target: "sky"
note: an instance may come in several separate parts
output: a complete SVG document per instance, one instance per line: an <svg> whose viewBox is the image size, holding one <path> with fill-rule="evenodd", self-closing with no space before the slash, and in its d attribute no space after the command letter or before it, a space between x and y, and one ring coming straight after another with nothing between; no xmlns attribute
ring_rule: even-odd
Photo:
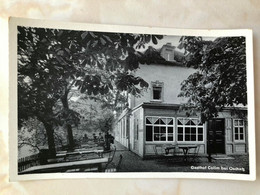
<svg viewBox="0 0 260 195"><path fill-rule="evenodd" d="M156 45L152 43L152 41L143 48L138 49L138 51L142 51L140 52L144 51L150 46L154 47L155 49L159 49L164 45L167 43L171 43L172 45L177 47L179 45L179 41L181 37L182 36L164 36L163 39L159 40L158 39L158 43Z"/></svg>
<svg viewBox="0 0 260 195"><path fill-rule="evenodd" d="M176 47L176 50L184 52L184 49L178 49L177 46L179 45L179 41L181 37L182 36L173 36L166 35L162 38L164 39L158 40L158 43L156 45L152 43L152 41L148 44L144 47L146 48L141 48L137 51L144 51L150 46L154 47L155 49L159 49L164 45L168 43L171 43L171 45ZM203 37L203 40L213 40L217 37Z"/></svg>

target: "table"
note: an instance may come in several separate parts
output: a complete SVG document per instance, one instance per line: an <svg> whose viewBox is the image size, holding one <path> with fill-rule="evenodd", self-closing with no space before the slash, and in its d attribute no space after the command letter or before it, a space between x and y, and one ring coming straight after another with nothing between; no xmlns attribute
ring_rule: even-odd
<svg viewBox="0 0 260 195"><path fill-rule="evenodd" d="M103 157L103 154L104 150L98 149L94 150L79 150L72 152L66 152L58 153L57 152L56 157L65 157L66 159L66 156L73 155L78 155L87 154L94 153L98 154L99 157Z"/></svg>
<svg viewBox="0 0 260 195"><path fill-rule="evenodd" d="M23 174L42 173L47 173L64 172L69 169L85 168L98 167L98 171L101 172L102 170L102 163L106 163L108 162L108 158L100 158L96 159L86 160L70 162L56 163L52 164L42 165L35 166L25 170L18 174Z"/></svg>
<svg viewBox="0 0 260 195"><path fill-rule="evenodd" d="M174 156L175 151L176 147L175 145L169 145L171 146L166 146L165 149L165 156L169 156L170 155L169 152L171 150L173 150L172 156Z"/></svg>
<svg viewBox="0 0 260 195"><path fill-rule="evenodd" d="M178 148L182 149L184 154L184 161L187 162L188 156L188 152L190 149L194 149L195 147L195 149L199 146L195 145L178 145Z"/></svg>

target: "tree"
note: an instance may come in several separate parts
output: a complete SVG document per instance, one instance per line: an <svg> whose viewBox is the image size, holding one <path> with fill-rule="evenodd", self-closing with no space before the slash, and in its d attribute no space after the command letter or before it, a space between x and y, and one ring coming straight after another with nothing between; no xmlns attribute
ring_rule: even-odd
<svg viewBox="0 0 260 195"><path fill-rule="evenodd" d="M49 150L51 155L55 155L54 127L65 123L67 127L70 146L73 147L72 122L76 125L79 123L79 114L71 109L69 106L68 98L72 88L76 86L81 92L90 95L105 95L112 91L117 91L117 94L126 91L135 95L140 93L140 88L145 88L149 86L142 78L132 76L132 71L138 68L140 53L137 53L134 48L138 48L151 41L155 43L163 36L155 35L108 33L64 30L22 27L18 27L18 91L19 95L18 102L19 125L30 117L35 117L43 123L47 133ZM59 108L59 100L62 104L63 108ZM115 102L117 102L118 95L115 95Z"/></svg>
<svg viewBox="0 0 260 195"><path fill-rule="evenodd" d="M39 152L40 152L41 146L44 146L47 141L47 137L43 126L37 119L33 118L29 118L28 120L23 122L23 127L19 129L18 138L18 148L22 148L25 145L30 146L30 151L34 153Z"/></svg>
<svg viewBox="0 0 260 195"><path fill-rule="evenodd" d="M55 106L57 106L57 101L61 99L66 91L64 90L71 75L67 72L75 68L72 64L66 64L66 66L60 62L62 62L59 39L56 38L61 36L60 31L52 29L32 28L18 27L18 94L19 92L18 101L18 114L19 124L21 125L23 121L31 117L37 117L38 120L42 122L46 130L50 155L51 156L55 155L54 127L61 124L61 116L74 116L70 110L62 109L63 115L55 111Z"/></svg>
<svg viewBox="0 0 260 195"><path fill-rule="evenodd" d="M196 69L197 71L189 76L187 79L182 82L181 92L178 96L187 97L189 101L183 106L191 111L188 113L200 111L202 123L203 122L217 116L219 111L220 111L225 107L234 107L240 105L247 105L246 67L246 52L245 37L221 37L211 41L206 41L199 37L181 37L179 48L185 48L185 65Z"/></svg>
<svg viewBox="0 0 260 195"><path fill-rule="evenodd" d="M33 153L39 153L40 151L48 146L47 141L47 135L43 124L36 118L34 118L30 117L30 118L22 123L22 127L18 129L18 148L20 149L24 146L29 146L30 150L29 151ZM55 145L58 145L63 146L63 141L64 133L65 132L60 129L55 129L54 133L54 137Z"/></svg>

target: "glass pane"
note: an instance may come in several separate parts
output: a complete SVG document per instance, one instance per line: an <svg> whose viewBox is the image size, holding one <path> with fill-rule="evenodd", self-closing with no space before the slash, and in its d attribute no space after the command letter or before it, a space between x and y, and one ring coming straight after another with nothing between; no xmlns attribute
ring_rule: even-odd
<svg viewBox="0 0 260 195"><path fill-rule="evenodd" d="M178 125L183 125L183 120L182 119L178 119Z"/></svg>
<svg viewBox="0 0 260 195"><path fill-rule="evenodd" d="M158 117L152 117L152 123L154 124L156 120L157 122L158 118Z"/></svg>
<svg viewBox="0 0 260 195"><path fill-rule="evenodd" d="M146 126L146 141L152 141L152 126Z"/></svg>
<svg viewBox="0 0 260 195"><path fill-rule="evenodd" d="M156 100L160 100L161 98L161 92L162 88L160 87L154 87L153 90L153 99Z"/></svg>
<svg viewBox="0 0 260 195"><path fill-rule="evenodd" d="M154 128L154 133L159 133L160 129L160 127L156 126Z"/></svg>
<svg viewBox="0 0 260 195"><path fill-rule="evenodd" d="M198 124L198 125L202 126L203 124L200 120Z"/></svg>
<svg viewBox="0 0 260 195"><path fill-rule="evenodd" d="M168 127L168 133L173 133L173 127Z"/></svg>
<svg viewBox="0 0 260 195"><path fill-rule="evenodd" d="M178 141L183 141L183 136L184 135L180 134L178 136Z"/></svg>
<svg viewBox="0 0 260 195"><path fill-rule="evenodd" d="M243 140L244 139L244 135L242 134L240 134L240 140Z"/></svg>
<svg viewBox="0 0 260 195"><path fill-rule="evenodd" d="M159 141L159 134L154 134L154 141Z"/></svg>
<svg viewBox="0 0 260 195"><path fill-rule="evenodd" d="M160 124L159 121L159 119L158 119L153 123L156 124Z"/></svg>
<svg viewBox="0 0 260 195"><path fill-rule="evenodd" d="M184 124L186 125L190 125L190 120L188 119L184 119Z"/></svg>
<svg viewBox="0 0 260 195"><path fill-rule="evenodd" d="M166 133L166 127L161 127L161 133Z"/></svg>
<svg viewBox="0 0 260 195"><path fill-rule="evenodd" d="M203 128L198 128L198 133L201 134L203 133Z"/></svg>
<svg viewBox="0 0 260 195"><path fill-rule="evenodd" d="M197 119L192 119L193 122L196 126L199 122L199 120Z"/></svg>
<svg viewBox="0 0 260 195"><path fill-rule="evenodd" d="M243 128L240 128L240 133L243 134Z"/></svg>
<svg viewBox="0 0 260 195"><path fill-rule="evenodd" d="M168 125L173 125L173 119L167 119L168 124L167 122Z"/></svg>
<svg viewBox="0 0 260 195"><path fill-rule="evenodd" d="M185 134L190 134L190 127L185 127Z"/></svg>
<svg viewBox="0 0 260 195"><path fill-rule="evenodd" d="M182 127L178 127L178 133L183 133L183 128Z"/></svg>
<svg viewBox="0 0 260 195"><path fill-rule="evenodd" d="M191 130L191 134L196 134L196 128L192 127Z"/></svg>
<svg viewBox="0 0 260 195"><path fill-rule="evenodd" d="M168 134L168 141L173 141L173 134Z"/></svg>
<svg viewBox="0 0 260 195"><path fill-rule="evenodd" d="M191 141L196 141L196 135L191 135Z"/></svg>
<svg viewBox="0 0 260 195"><path fill-rule="evenodd" d="M238 126L238 120L234 120L234 126Z"/></svg>
<svg viewBox="0 0 260 195"><path fill-rule="evenodd" d="M238 128L236 126L235 131L236 135L238 132Z"/></svg>
<svg viewBox="0 0 260 195"><path fill-rule="evenodd" d="M166 141L166 134L161 134L161 141Z"/></svg>
<svg viewBox="0 0 260 195"><path fill-rule="evenodd" d="M203 141L203 135L198 135L198 141Z"/></svg>
<svg viewBox="0 0 260 195"><path fill-rule="evenodd" d="M196 124L196 123L195 124L193 120L191 120L190 123L190 125L195 126ZM196 121L195 121L195 122L196 122Z"/></svg>
<svg viewBox="0 0 260 195"><path fill-rule="evenodd" d="M152 118L151 117L147 117L146 120L146 124L152 124Z"/></svg>
<svg viewBox="0 0 260 195"><path fill-rule="evenodd" d="M161 118L161 122L160 120L161 124L165 125L166 123L166 119L165 118Z"/></svg>
<svg viewBox="0 0 260 195"><path fill-rule="evenodd" d="M190 141L190 135L185 135L185 141Z"/></svg>
<svg viewBox="0 0 260 195"><path fill-rule="evenodd" d="M238 140L238 134L235 134L235 140Z"/></svg>
<svg viewBox="0 0 260 195"><path fill-rule="evenodd" d="M239 125L242 126L243 126L243 120L239 120Z"/></svg>

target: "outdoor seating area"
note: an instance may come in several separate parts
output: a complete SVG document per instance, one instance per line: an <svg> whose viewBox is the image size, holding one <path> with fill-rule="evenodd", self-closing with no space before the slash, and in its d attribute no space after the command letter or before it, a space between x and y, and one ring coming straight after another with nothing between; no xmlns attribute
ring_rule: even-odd
<svg viewBox="0 0 260 195"><path fill-rule="evenodd" d="M244 155L235 155L226 157L220 156L216 157L213 163L208 162L207 156L198 154L201 145L185 145L181 144L177 145L158 145L154 146L156 154L156 158L150 158L144 159L132 152L118 142L116 140L114 144L111 148L111 150L98 153L95 147L91 149L83 147L72 152L64 151L59 151L56 156L56 161L46 163L41 165L35 163L30 167L27 166L23 171L19 171L19 174L49 173L55 172L66 173L81 173L104 172L108 173L119 172L176 172L180 171L185 172L193 172L197 170L190 168L198 166L202 167L215 166L223 166L228 167L233 166L234 162L239 167L244 167L246 171L237 171L237 173L248 173L249 168L248 165L248 158ZM210 170L213 172L221 171L225 172L232 172L232 170ZM201 171L207 171L207 169Z"/></svg>
<svg viewBox="0 0 260 195"><path fill-rule="evenodd" d="M183 162L187 162L189 159L193 161L195 161L199 156L200 145L189 145L181 144L175 145L169 144L167 145L154 145L154 151L156 156L160 157L164 156L165 157L182 157L183 161Z"/></svg>
<svg viewBox="0 0 260 195"><path fill-rule="evenodd" d="M116 146L111 146L109 150L106 150L97 143L90 140L84 144L82 144L80 148L74 149L73 151L69 151L65 150L57 151L55 158L50 158L46 157L44 163L35 163L30 166L28 166L24 169L19 169L19 174L43 173L60 172L65 172L69 173L74 172L116 172L120 165L123 157L122 158L122 154L118 163L113 162L116 150Z"/></svg>

